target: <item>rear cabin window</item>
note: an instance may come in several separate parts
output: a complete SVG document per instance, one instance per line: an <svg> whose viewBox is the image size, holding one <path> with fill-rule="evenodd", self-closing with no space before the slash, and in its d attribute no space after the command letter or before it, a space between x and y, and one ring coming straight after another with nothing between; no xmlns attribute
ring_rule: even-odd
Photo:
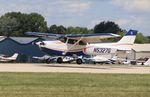
<svg viewBox="0 0 150 97"><path fill-rule="evenodd" d="M86 43L82 41L79 41L79 45L86 45Z"/></svg>

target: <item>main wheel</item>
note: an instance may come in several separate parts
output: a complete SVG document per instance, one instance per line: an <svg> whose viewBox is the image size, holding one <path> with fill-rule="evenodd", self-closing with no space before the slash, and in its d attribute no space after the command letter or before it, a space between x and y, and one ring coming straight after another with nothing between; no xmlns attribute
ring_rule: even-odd
<svg viewBox="0 0 150 97"><path fill-rule="evenodd" d="M64 60L60 57L58 58L57 59L57 63L61 64L63 61Z"/></svg>
<svg viewBox="0 0 150 97"><path fill-rule="evenodd" d="M82 59L78 58L76 61L77 64L82 64Z"/></svg>

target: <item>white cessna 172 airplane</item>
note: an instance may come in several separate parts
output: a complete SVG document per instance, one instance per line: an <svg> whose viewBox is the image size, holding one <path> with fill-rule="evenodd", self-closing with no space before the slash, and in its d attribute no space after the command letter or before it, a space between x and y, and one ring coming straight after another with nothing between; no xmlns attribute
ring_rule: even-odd
<svg viewBox="0 0 150 97"><path fill-rule="evenodd" d="M118 50L131 50L131 48L133 44L136 37L137 31L135 30L129 30L126 34L121 40L116 43L100 43L100 40L113 37L120 37L120 35L109 33L91 34L53 34L38 32L26 32L27 36L28 35L45 36L49 38L54 38L54 40L46 40L39 42L35 43L41 48L41 50L50 55L59 56L79 56L90 55L94 55L109 54L114 53ZM76 62L77 64L81 64L82 62L82 58L80 57L76 57ZM64 57L58 57L57 60L58 63L62 63Z"/></svg>

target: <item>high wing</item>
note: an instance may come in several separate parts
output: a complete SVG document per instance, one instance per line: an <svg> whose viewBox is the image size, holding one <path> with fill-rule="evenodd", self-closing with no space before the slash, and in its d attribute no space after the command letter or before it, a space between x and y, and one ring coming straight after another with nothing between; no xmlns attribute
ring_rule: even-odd
<svg viewBox="0 0 150 97"><path fill-rule="evenodd" d="M31 35L38 36L47 37L51 38L56 39L63 37L65 37L71 39L81 40L87 43L92 43L101 42L102 39L110 38L115 37L120 37L120 35L111 33L106 33L92 34L53 34L49 33L37 32L26 32L27 35Z"/></svg>

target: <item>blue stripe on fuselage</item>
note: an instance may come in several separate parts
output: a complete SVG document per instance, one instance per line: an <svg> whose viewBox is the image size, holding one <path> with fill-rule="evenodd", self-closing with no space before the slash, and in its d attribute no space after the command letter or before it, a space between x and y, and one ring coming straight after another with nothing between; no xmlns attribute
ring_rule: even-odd
<svg viewBox="0 0 150 97"><path fill-rule="evenodd" d="M60 56L64 56L63 53L63 51L59 51L51 49L45 48L46 47L41 47L41 50L46 53L50 55ZM82 52L84 51L79 51L77 52L68 52L64 55L67 56L73 56L74 54L78 56L81 56L86 55Z"/></svg>

